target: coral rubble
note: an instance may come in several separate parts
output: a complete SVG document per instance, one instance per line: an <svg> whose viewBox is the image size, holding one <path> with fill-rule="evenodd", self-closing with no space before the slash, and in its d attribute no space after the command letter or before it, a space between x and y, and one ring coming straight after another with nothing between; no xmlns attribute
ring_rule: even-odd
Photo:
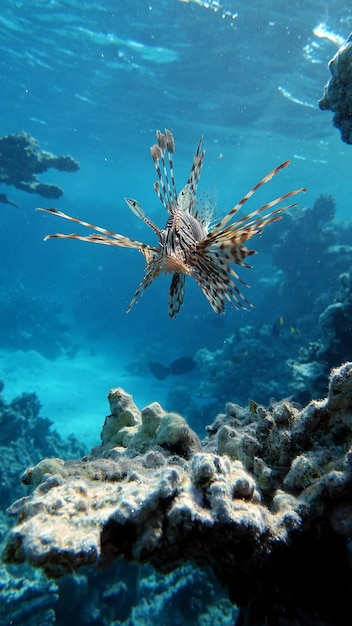
<svg viewBox="0 0 352 626"><path fill-rule="evenodd" d="M60 171L73 172L79 170L79 163L73 159L70 155L58 156L46 151L39 151L39 142L28 133L23 133L19 134L11 134L0 137L0 182L12 186L29 193L35 193L47 198L58 198L63 194L63 190L57 185L42 182L38 180L36 175L44 172L50 168L53 168Z"/></svg>
<svg viewBox="0 0 352 626"><path fill-rule="evenodd" d="M166 412L156 402L139 411L131 397L120 388L109 393L111 413L106 419L102 432L102 444L81 460L45 459L24 473L21 480L35 489L32 494L17 501L8 509L11 515L20 518L9 534L3 557L7 563L29 562L55 577L91 564L108 564L119 556L142 563L148 562L161 572L169 572L189 560L198 565L209 565L240 608L240 623L343 625L352 587L351 567L348 562L348 545L352 537L352 362L331 371L328 398L311 402L302 410L286 401L274 404L270 410L252 403L247 409L231 403L207 430L209 434L202 443L180 415Z"/></svg>
<svg viewBox="0 0 352 626"><path fill-rule="evenodd" d="M319 106L321 110L330 110L334 112L333 123L340 130L342 140L348 144L352 144L352 95L351 91L352 71L352 32L348 38L339 49L329 63L329 69L331 73L331 77L325 87L324 95L319 102Z"/></svg>

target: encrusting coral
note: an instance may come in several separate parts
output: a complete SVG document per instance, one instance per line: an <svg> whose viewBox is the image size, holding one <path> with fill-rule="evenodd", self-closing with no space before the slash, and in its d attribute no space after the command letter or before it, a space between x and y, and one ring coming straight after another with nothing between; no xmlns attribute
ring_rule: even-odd
<svg viewBox="0 0 352 626"><path fill-rule="evenodd" d="M3 557L7 563L29 562L54 577L77 570L83 565L108 563L122 555L128 560L148 562L161 572L167 572L190 560L199 565L209 565L240 608L239 624L344 624L352 586L351 569L347 559L349 542L352 537L352 363L347 363L331 372L328 398L310 402L303 410L285 401L274 404L270 410L252 403L247 409L231 403L207 430L209 434L202 443L180 415L164 411L156 402L139 411L131 397L120 388L109 393L111 412L102 429L102 444L81 460L45 459L24 473L22 481L34 488L32 495L20 499L11 506L8 513L19 518L17 525L10 531Z"/></svg>

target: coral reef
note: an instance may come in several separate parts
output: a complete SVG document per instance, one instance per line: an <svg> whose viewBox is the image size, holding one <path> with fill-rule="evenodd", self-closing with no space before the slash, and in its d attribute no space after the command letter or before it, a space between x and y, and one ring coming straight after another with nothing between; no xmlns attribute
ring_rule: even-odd
<svg viewBox="0 0 352 626"><path fill-rule="evenodd" d="M109 626L115 621L124 626L153 626L157 618L165 625L179 623L193 625L200 618L203 624L231 625L236 610L226 599L224 592L211 574L188 565L165 576L156 573L146 566L142 567L119 560L102 572L90 567L78 575L64 577L55 583L47 581L45 575L25 565L8 569L4 565L0 566L0 625L8 625L9 615L17 626L33 626L37 624L63 626L74 623L78 626ZM0 547L9 531L9 518L5 514L5 509L15 497L19 498L25 496L25 486L17 480L25 468L47 455L79 458L85 451L84 446L71 437L64 442L51 427L50 420L40 417L40 402L35 394L26 393L6 403L1 394L4 383L0 383ZM187 623L185 609L190 617ZM193 599L189 603L190 592Z"/></svg>
<svg viewBox="0 0 352 626"><path fill-rule="evenodd" d="M81 456L85 451L85 447L71 435L66 441L62 439L56 431L51 428L52 422L47 418L40 416L41 405L36 393L24 393L9 402L4 401L1 393L4 387L3 383L0 379L0 506L7 507L14 496L19 497L25 494L24 486L18 483L18 478L27 466L37 462L45 456L62 456L72 458Z"/></svg>
<svg viewBox="0 0 352 626"><path fill-rule="evenodd" d="M10 624L20 626L54 626L56 622L54 608L58 598L57 592L59 587L52 581L48 581L45 577L37 572L33 573L28 567L23 569L22 576L17 576L13 575L4 568L0 568L0 624L3 626Z"/></svg>
<svg viewBox="0 0 352 626"><path fill-rule="evenodd" d="M212 351L207 348L202 348L197 351L196 358L201 376L199 384L195 388L194 394L203 402L208 402L207 411L208 416L210 410L219 412L226 401L230 400L238 403L247 402L249 398L256 400L260 398L263 403L269 403L271 399L289 395L295 392L295 400L299 399L299 387L291 385L292 375L290 364L285 363L288 357L295 363L297 359L301 338L297 331L293 331L287 323L280 331L280 339L276 340L271 326L266 323L259 327L248 325L238 329L228 337L218 349ZM258 376L250 375L254 371L258 372Z"/></svg>
<svg viewBox="0 0 352 626"><path fill-rule="evenodd" d="M321 110L330 110L334 112L333 123L340 130L342 140L348 144L352 144L352 94L351 90L352 76L352 32L329 63L329 69L331 73L331 77L324 89L324 95L319 101L319 106Z"/></svg>
<svg viewBox="0 0 352 626"><path fill-rule="evenodd" d="M9 529L9 519L2 513L15 497L25 496L25 487L19 483L18 478L27 466L37 462L45 455L78 457L85 453L85 447L72 437L65 441L52 429L50 420L40 416L41 405L35 393L24 393L7 403L2 396L4 385L0 380L0 547ZM11 571L0 565L0 624L4 626L11 623L21 626L51 626L57 623L54 608L58 600L58 588L56 584L47 581L44 575L25 566L15 571Z"/></svg>
<svg viewBox="0 0 352 626"><path fill-rule="evenodd" d="M224 596L223 591L219 593L219 586L208 573L201 569L192 567L190 563L176 570L163 576L154 571L148 571L149 575L144 575L139 586L139 603L133 607L128 622L128 626L153 626L158 623L168 626L179 624L183 626L193 626L197 624L204 626L233 626L237 611Z"/></svg>
<svg viewBox="0 0 352 626"><path fill-rule="evenodd" d="M65 626L69 624L100 626L155 626L156 622L166 626L233 626L237 610L230 602L212 573L188 564L168 574L162 575L153 570L149 565L126 564L121 558L105 571L89 568L82 573L63 577L57 581L59 593L59 600L55 606L56 624Z"/></svg>
<svg viewBox="0 0 352 626"><path fill-rule="evenodd" d="M106 419L102 432L102 444L81 460L44 459L23 474L22 481L34 489L33 493L14 503L8 512L19 520L9 533L3 557L7 563L29 563L56 577L90 564L108 564L120 556L142 563L148 562L161 572L169 572L188 561L201 565L209 565L240 608L239 622L254 625L265 623L336 626L345 622L352 585L351 568L347 559L349 542L352 538L352 362L331 371L328 398L310 402L303 410L285 401L274 404L269 410L252 402L247 409L231 403L207 430L209 434L202 443L180 415L164 411L156 402L139 411L131 397L120 388L109 393L111 413Z"/></svg>
<svg viewBox="0 0 352 626"><path fill-rule="evenodd" d="M318 356L324 360L330 366L340 359L343 361L349 359L352 353L352 270L339 275L339 288L334 302L327 307L319 317L319 322L322 334L322 340L323 344L318 352Z"/></svg>
<svg viewBox="0 0 352 626"><path fill-rule="evenodd" d="M74 172L79 169L79 163L73 159L70 155L58 156L46 151L39 151L39 142L28 133L22 133L20 134L11 134L0 137L0 183L11 185L19 189L29 193L35 193L47 198L58 198L63 194L63 190L57 185L42 182L38 180L36 175L42 173L51 168L61 171Z"/></svg>
<svg viewBox="0 0 352 626"><path fill-rule="evenodd" d="M284 224L279 224L276 230L276 238L271 240L271 252L274 265L280 269L279 281L274 286L276 300L280 314L285 315L290 311L294 311L295 318L299 317L301 326L305 324L309 329L310 336L316 322L312 324L310 316L319 314L324 306L329 303L331 297L330 284L333 285L339 275L348 268L352 261L352 245L343 244L341 240L344 230L343 226L333 221L336 207L335 201L332 196L322 195L316 199L312 208L308 207L288 214ZM287 251L298 251L293 262Z"/></svg>

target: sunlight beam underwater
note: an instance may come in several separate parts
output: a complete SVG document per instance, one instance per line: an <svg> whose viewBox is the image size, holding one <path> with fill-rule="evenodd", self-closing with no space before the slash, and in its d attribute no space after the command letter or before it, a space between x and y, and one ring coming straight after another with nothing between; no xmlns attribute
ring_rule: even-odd
<svg viewBox="0 0 352 626"><path fill-rule="evenodd" d="M251 268L244 260L257 251L246 248L243 244L255 235L261 234L265 226L282 218L282 212L297 205L291 204L271 210L278 204L299 193L306 192L306 187L290 191L231 223L236 214L261 186L268 182L281 170L288 167L290 160L280 164L265 176L211 229L209 210L198 201L196 195L204 158L201 138L194 156L190 174L186 184L178 195L174 179L173 156L175 145L173 134L168 129L164 133L156 131L157 143L150 148L158 179L154 184L154 189L169 216L165 228L161 230L146 216L142 207L135 199L124 198L131 211L156 233L158 240L158 247L151 246L73 217L53 208L38 208L37 210L53 214L91 229L96 233L87 236L57 233L45 236L45 240L52 238L72 239L106 245L137 249L144 255L146 262L145 274L132 299L127 312L140 300L144 292L160 274L172 274L168 303L169 316L174 319L179 312L184 299L186 275L193 276L215 313L224 314L227 301L235 308L248 310L252 305L242 293L237 283L248 286L229 263Z"/></svg>

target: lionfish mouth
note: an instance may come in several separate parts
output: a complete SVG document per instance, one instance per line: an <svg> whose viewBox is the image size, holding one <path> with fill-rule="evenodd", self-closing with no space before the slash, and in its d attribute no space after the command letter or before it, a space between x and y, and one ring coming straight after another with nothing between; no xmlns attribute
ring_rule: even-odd
<svg viewBox="0 0 352 626"><path fill-rule="evenodd" d="M196 281L214 311L219 314L223 314L227 303L238 309L248 309L252 306L240 289L240 285L248 286L234 269L233 265L250 268L245 259L257 251L246 248L243 244L256 235L261 233L268 224L280 220L284 211L297 205L278 206L291 197L307 190L302 188L287 192L241 218L235 219L238 212L260 187L267 183L280 171L289 165L289 161L283 162L265 176L210 230L210 210L197 199L197 189L202 169L204 154L201 139L193 159L190 175L185 186L177 194L173 166L175 147L173 134L167 129L164 133L157 131L157 142L150 150L158 178L153 187L169 217L164 229L160 229L145 214L141 205L134 199L124 198L131 211L156 233L159 244L154 247L68 215L53 208L39 208L38 210L50 213L92 229L92 235L66 234L58 233L45 236L45 240L52 238L71 239L113 246L138 249L144 256L146 261L145 274L132 299L127 312L139 301L145 291L160 274L172 274L169 296L169 316L175 318L183 304L186 275L191 275Z"/></svg>

